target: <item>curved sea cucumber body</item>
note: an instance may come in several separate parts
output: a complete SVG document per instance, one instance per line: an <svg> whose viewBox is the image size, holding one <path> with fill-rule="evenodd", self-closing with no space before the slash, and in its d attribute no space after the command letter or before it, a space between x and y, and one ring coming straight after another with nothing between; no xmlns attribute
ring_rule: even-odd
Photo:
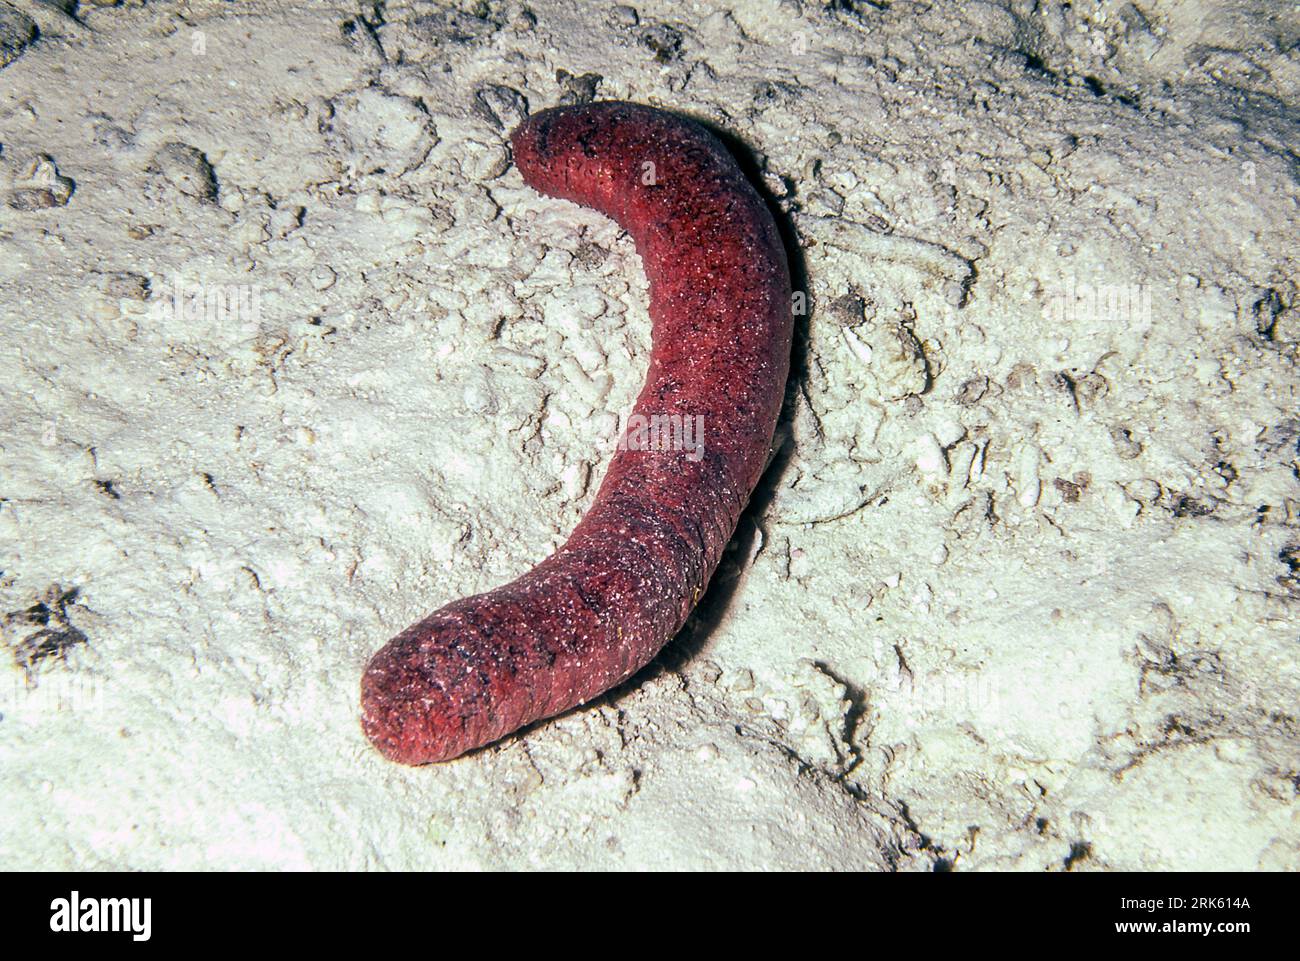
<svg viewBox="0 0 1300 961"><path fill-rule="evenodd" d="M376 747L392 760L416 764L449 759L598 696L647 664L680 628L703 592L767 461L788 372L792 331L790 276L782 243L770 213L723 145L699 124L653 108L622 102L599 102L535 113L511 135L515 162L525 181L540 192L589 206L609 216L631 233L649 281L652 346L647 379L628 421L630 433L639 423L665 425L667 438L691 443L654 443L626 434L588 511L563 546L531 570L503 587L450 603L402 632L373 656L362 678L362 726Z"/></svg>

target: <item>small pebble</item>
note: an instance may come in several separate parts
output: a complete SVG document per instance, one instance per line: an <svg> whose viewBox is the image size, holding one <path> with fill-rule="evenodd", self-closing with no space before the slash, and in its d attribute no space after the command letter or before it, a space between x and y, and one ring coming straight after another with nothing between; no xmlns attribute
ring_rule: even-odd
<svg viewBox="0 0 1300 961"><path fill-rule="evenodd" d="M966 431L965 427L955 420L945 418L935 425L934 434L941 448L947 450L953 447L965 437Z"/></svg>
<svg viewBox="0 0 1300 961"><path fill-rule="evenodd" d="M38 33L37 25L30 17L6 3L0 3L0 69L16 60L37 37Z"/></svg>
<svg viewBox="0 0 1300 961"><path fill-rule="evenodd" d="M754 689L754 678L752 672L746 669L743 669L736 674L734 680L729 684L729 689L734 691L741 692L750 691Z"/></svg>
<svg viewBox="0 0 1300 961"><path fill-rule="evenodd" d="M613 26L632 27L639 24L639 15L636 9L629 5L617 5L608 12L608 20Z"/></svg>
<svg viewBox="0 0 1300 961"><path fill-rule="evenodd" d="M328 265L321 264L314 267L310 272L309 279L313 288L318 291L324 291L334 286L337 276L334 270Z"/></svg>
<svg viewBox="0 0 1300 961"><path fill-rule="evenodd" d="M104 294L111 298L144 301L148 299L150 287L149 281L144 277L138 274L127 272L114 272L101 276L100 287Z"/></svg>
<svg viewBox="0 0 1300 961"><path fill-rule="evenodd" d="M158 151L154 158L153 165L170 184L183 194L204 201L214 201L218 194L216 178L212 168L204 154L193 146L178 142L169 142Z"/></svg>
<svg viewBox="0 0 1300 961"><path fill-rule="evenodd" d="M21 177L17 179L8 201L10 207L16 210L29 211L64 206L68 203L75 189L75 184L73 180L60 174L52 158L42 153L35 158Z"/></svg>
<svg viewBox="0 0 1300 961"><path fill-rule="evenodd" d="M866 343L849 326L842 329L844 338L850 350L859 361L865 366L871 365L873 355L872 348Z"/></svg>
<svg viewBox="0 0 1300 961"><path fill-rule="evenodd" d="M916 445L917 454L915 463L919 471L927 477L934 477L945 473L947 466L941 446L934 436L927 433L917 438Z"/></svg>
<svg viewBox="0 0 1300 961"><path fill-rule="evenodd" d="M1039 472L1040 450L1031 444L1025 446L1020 453L1017 468L1017 499L1022 507L1031 508L1037 504L1041 495L1041 482Z"/></svg>

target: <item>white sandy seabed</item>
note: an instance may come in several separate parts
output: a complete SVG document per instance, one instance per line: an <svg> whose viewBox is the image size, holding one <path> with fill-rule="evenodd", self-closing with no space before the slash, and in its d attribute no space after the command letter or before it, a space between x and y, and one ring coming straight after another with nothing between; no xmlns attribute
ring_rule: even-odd
<svg viewBox="0 0 1300 961"><path fill-rule="evenodd" d="M0 402L0 693L0 866L60 868L361 868L1300 869L1300 595L1297 202L1300 31L1293 5L1262 2L887 3L478 3L141 3L74 7L0 2ZM742 141L798 246L812 309L801 325L782 450L697 616L659 661L612 696L452 764L411 770L383 761L358 730L358 676L369 654L390 635L441 604L517 576L564 538L591 499L610 453L591 439L628 409L646 370L645 280L629 239L597 214L532 193L510 165L504 137L528 110L595 97L648 102L707 120Z"/></svg>

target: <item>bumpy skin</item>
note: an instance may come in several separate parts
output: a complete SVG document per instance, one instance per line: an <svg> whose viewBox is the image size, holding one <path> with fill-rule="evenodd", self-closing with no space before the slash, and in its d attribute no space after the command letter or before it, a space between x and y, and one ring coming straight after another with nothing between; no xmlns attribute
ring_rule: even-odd
<svg viewBox="0 0 1300 961"><path fill-rule="evenodd" d="M633 414L703 416L703 457L688 450L619 450L590 508L565 544L528 573L493 591L452 602L398 635L374 655L362 679L363 729L383 755L409 765L446 760L596 697L643 667L682 626L713 573L767 460L788 374L792 329L790 278L785 253L771 215L722 144L700 125L653 108L618 101L541 111L512 134L515 162L525 181L540 192L582 203L611 217L632 235L649 279L652 349L647 380Z"/></svg>

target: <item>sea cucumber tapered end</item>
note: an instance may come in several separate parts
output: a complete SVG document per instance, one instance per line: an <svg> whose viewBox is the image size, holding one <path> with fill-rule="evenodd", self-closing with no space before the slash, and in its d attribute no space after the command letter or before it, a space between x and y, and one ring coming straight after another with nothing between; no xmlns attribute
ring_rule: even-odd
<svg viewBox="0 0 1300 961"><path fill-rule="evenodd" d="M402 643L399 637L377 652L371 659L362 677L361 688L361 724L364 732L375 747L388 759L408 765L417 765L448 760L464 753L464 724L456 715L450 700L437 686L431 684L421 661Z"/></svg>

